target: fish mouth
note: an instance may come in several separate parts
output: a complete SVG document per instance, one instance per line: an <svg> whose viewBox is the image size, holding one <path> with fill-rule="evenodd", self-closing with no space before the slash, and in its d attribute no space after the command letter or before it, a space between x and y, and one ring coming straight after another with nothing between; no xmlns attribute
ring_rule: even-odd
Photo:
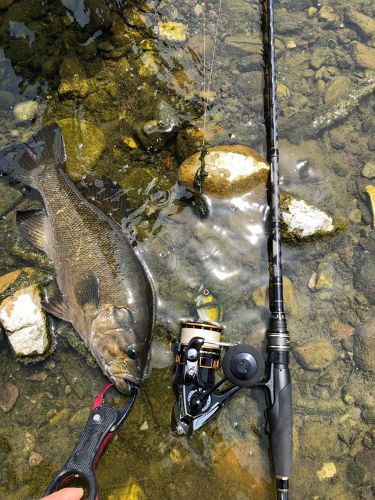
<svg viewBox="0 0 375 500"><path fill-rule="evenodd" d="M137 386L142 385L144 381L144 377L138 377L131 374L127 365L126 362L112 361L107 367L106 372L108 376L119 390L124 393L130 393L129 383Z"/></svg>

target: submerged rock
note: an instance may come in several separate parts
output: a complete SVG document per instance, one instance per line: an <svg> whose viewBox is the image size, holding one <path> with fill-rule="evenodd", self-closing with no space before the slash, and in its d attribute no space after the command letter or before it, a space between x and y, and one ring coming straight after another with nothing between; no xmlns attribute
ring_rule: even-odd
<svg viewBox="0 0 375 500"><path fill-rule="evenodd" d="M166 21L160 21L158 24L158 28L157 30L159 37L165 40L171 41L184 42L187 38L187 26L182 23L178 22Z"/></svg>
<svg viewBox="0 0 375 500"><path fill-rule="evenodd" d="M59 95L71 95L79 97L86 97L88 93L89 89L88 83L86 77L86 72L84 67L79 60L69 57L65 57L62 62L60 70L61 81L58 90Z"/></svg>
<svg viewBox="0 0 375 500"><path fill-rule="evenodd" d="M375 355L374 357L375 349L375 319L372 318L361 326L361 327L354 335L354 345L353 349L354 359L359 368L363 370L369 371L375 374Z"/></svg>
<svg viewBox="0 0 375 500"><path fill-rule="evenodd" d="M375 273L374 246L369 248L369 251L363 252L365 251L360 252L356 261L355 271L353 276L353 280L355 288L364 294L367 300L371 304L375 304L375 282L374 277Z"/></svg>
<svg viewBox="0 0 375 500"><path fill-rule="evenodd" d="M365 191L367 194L369 198L371 208L372 216L372 224L375 229L375 186L369 185L365 187Z"/></svg>
<svg viewBox="0 0 375 500"><path fill-rule="evenodd" d="M145 500L146 496L144 492L137 482L136 483L133 479L129 479L126 485L115 489L109 492L106 496L107 500Z"/></svg>
<svg viewBox="0 0 375 500"><path fill-rule="evenodd" d="M0 383L0 407L4 413L8 413L12 410L18 398L19 394L19 389L13 384L8 382L6 383Z"/></svg>
<svg viewBox="0 0 375 500"><path fill-rule="evenodd" d="M27 101L21 102L15 105L13 109L13 113L14 117L17 122L24 122L32 120L37 116L38 112L38 103L35 101L29 100Z"/></svg>
<svg viewBox="0 0 375 500"><path fill-rule="evenodd" d="M315 290L319 291L324 290L331 290L334 288L335 278L335 271L334 266L330 263L320 263L318 269L318 271L313 273L309 281L308 285L311 290Z"/></svg>
<svg viewBox="0 0 375 500"><path fill-rule="evenodd" d="M0 295L4 292L9 288L11 284L15 282L22 273L22 269L18 269L0 277Z"/></svg>
<svg viewBox="0 0 375 500"><path fill-rule="evenodd" d="M239 145L223 145L209 148L205 160L205 170L208 174L204 181L204 192L223 198L244 194L260 184L266 184L269 172L269 166L265 160L253 150L247 146ZM184 161L180 166L178 176L179 181L191 190L195 190L195 178L197 173L201 166L200 159L200 151Z"/></svg>
<svg viewBox="0 0 375 500"><path fill-rule="evenodd" d="M309 240L328 235L332 235L337 231L346 227L345 221L336 221L324 211L313 205L303 200L293 196L285 194L281 196L281 227L283 239L290 242L300 242Z"/></svg>
<svg viewBox="0 0 375 500"><path fill-rule="evenodd" d="M295 291L293 283L288 277L284 276L283 279L283 284L285 307L286 311L292 316L298 316L298 305ZM256 290L252 295L252 299L255 305L263 307L268 307L269 299L269 290L268 285L264 285L264 286Z"/></svg>
<svg viewBox="0 0 375 500"><path fill-rule="evenodd" d="M222 484L224 486L227 498L270 498L271 493L269 484L266 479L268 474L267 467L265 463L265 455L258 444L254 442L249 443L239 440L228 445L226 442L220 442L215 445L211 452L212 467L217 476L219 489Z"/></svg>
<svg viewBox="0 0 375 500"><path fill-rule="evenodd" d="M298 361L307 370L317 371L326 368L332 364L336 357L336 352L329 340L318 340L295 348L295 353Z"/></svg>
<svg viewBox="0 0 375 500"><path fill-rule="evenodd" d="M322 465L322 467L316 473L317 478L318 477L319 481L324 481L322 480L330 479L336 475L336 467L334 463L335 462L327 462Z"/></svg>
<svg viewBox="0 0 375 500"><path fill-rule="evenodd" d="M246 34L239 34L237 35L232 35L225 37L224 43L228 46L249 54L263 54L263 49L261 37L252 38Z"/></svg>
<svg viewBox="0 0 375 500"><path fill-rule="evenodd" d="M355 8L350 7L344 14L344 21L351 26L361 35L369 38L375 35L375 19L359 12L354 9Z"/></svg>
<svg viewBox="0 0 375 500"><path fill-rule="evenodd" d="M10 186L0 183L0 217L4 216L18 204L22 198L22 193L18 190Z"/></svg>
<svg viewBox="0 0 375 500"><path fill-rule="evenodd" d="M0 10L4 10L6 9L13 4L14 0L0 0Z"/></svg>
<svg viewBox="0 0 375 500"><path fill-rule="evenodd" d="M354 44L353 53L353 58L357 66L367 69L371 70L375 70L375 49L367 46L359 42Z"/></svg>
<svg viewBox="0 0 375 500"><path fill-rule="evenodd" d="M2 301L0 308L0 320L4 329L5 329L12 348L17 356L22 358L27 357L43 355L47 353L50 345L50 341L47 329L46 317L42 309L39 289L37 285L33 285L27 288L23 288L17 291L11 296Z"/></svg>
<svg viewBox="0 0 375 500"><path fill-rule="evenodd" d="M94 124L86 120L80 120L73 118L66 118L57 121L62 131L66 148L67 156L66 166L69 177L74 180L79 180L84 176L91 172L93 166L105 148L105 137L103 132Z"/></svg>
<svg viewBox="0 0 375 500"><path fill-rule="evenodd" d="M337 431L333 426L315 421L306 423L302 431L300 438L300 444L302 452L307 456L314 458L324 458L337 456L338 446L338 440Z"/></svg>
<svg viewBox="0 0 375 500"><path fill-rule="evenodd" d="M294 136L294 140L300 141L303 136L312 137L348 117L356 108L360 104L361 100L370 95L375 91L375 71L368 71L363 79L359 80L357 84L345 95L341 99L327 103L316 110L312 118L311 111L303 112L299 113L293 117L293 123L288 119L280 122L282 130L290 137ZM375 56L371 56L374 66L375 70ZM371 49L375 53L375 49Z"/></svg>
<svg viewBox="0 0 375 500"><path fill-rule="evenodd" d="M362 176L363 176L370 179L373 178L375 178L375 162L367 162L364 166L362 172Z"/></svg>

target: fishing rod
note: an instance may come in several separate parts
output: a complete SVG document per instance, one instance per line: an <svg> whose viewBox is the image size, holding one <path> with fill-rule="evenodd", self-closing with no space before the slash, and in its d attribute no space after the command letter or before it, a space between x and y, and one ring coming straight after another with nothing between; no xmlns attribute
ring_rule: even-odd
<svg viewBox="0 0 375 500"><path fill-rule="evenodd" d="M223 326L206 322L186 321L180 323L180 336L173 346L176 358L175 383L177 398L172 415L172 425L178 434L188 434L198 429L214 417L236 392L242 388L259 388L265 390L267 406L265 414L267 423L266 428L270 436L270 444L274 474L276 479L276 495L278 500L287 500L289 496L289 482L292 466L292 412L291 381L289 367L289 337L284 310L281 250L279 183L279 153L278 138L274 23L273 0L265 0L263 6L266 22L265 36L268 46L265 69L267 97L266 108L270 170L270 236L269 240L270 302L270 322L267 334L267 371L262 354L251 346L244 344L234 344L221 341ZM224 375L217 383L215 379L215 373L221 365ZM232 384L229 388L221 389L228 382Z"/></svg>

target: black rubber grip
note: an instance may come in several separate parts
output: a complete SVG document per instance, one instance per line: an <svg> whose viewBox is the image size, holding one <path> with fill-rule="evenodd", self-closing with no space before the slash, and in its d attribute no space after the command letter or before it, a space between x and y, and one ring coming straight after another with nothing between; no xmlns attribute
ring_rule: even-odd
<svg viewBox="0 0 375 500"><path fill-rule="evenodd" d="M66 463L51 483L45 492L45 496L58 490L71 479L78 476L87 483L89 489L88 500L97 500L98 496L98 486L96 481L95 472L96 458L101 445L115 423L117 419L117 411L112 407L104 404L92 410L90 414L85 428L81 435L80 439Z"/></svg>
<svg viewBox="0 0 375 500"><path fill-rule="evenodd" d="M292 404L291 387L289 369L287 365L274 364L273 368L274 374L274 399L273 404L266 412L269 427L271 448L274 472L276 477L290 478L292 470L292 449L293 445L292 440Z"/></svg>

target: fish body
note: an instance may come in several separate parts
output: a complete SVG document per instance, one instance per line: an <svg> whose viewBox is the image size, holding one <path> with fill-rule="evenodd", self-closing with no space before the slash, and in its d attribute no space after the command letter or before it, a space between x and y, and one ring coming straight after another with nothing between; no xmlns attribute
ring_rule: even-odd
<svg viewBox="0 0 375 500"><path fill-rule="evenodd" d="M104 372L121 392L128 392L127 380L140 385L144 380L149 359L149 351L155 314L153 288L148 274L121 228L82 196L64 171L65 153L60 130L56 124L46 127L24 144L8 148L0 154L0 168L39 191L45 204L45 210L20 212L16 217L20 231L39 248L44 250L53 263L57 281L62 297L49 299L45 304L46 311L71 322L94 356Z"/></svg>
<svg viewBox="0 0 375 500"><path fill-rule="evenodd" d="M197 313L198 319L202 321L206 321L216 323L222 321L223 315L223 311L221 305L217 299L207 288L201 287L198 295L194 300Z"/></svg>

